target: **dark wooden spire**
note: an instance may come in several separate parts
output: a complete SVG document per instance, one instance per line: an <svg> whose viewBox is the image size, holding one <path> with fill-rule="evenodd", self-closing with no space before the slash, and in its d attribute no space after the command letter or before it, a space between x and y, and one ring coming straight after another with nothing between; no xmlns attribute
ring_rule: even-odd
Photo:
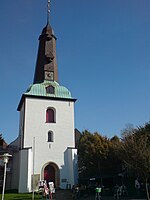
<svg viewBox="0 0 150 200"><path fill-rule="evenodd" d="M44 27L41 34L39 38L39 47L38 52L36 65L34 79L34 84L44 82L44 80L53 81L57 81L58 83L58 72L56 60L56 38L54 35L54 33L49 23L49 19L50 5L49 6L50 1L48 0L48 18L46 27Z"/></svg>

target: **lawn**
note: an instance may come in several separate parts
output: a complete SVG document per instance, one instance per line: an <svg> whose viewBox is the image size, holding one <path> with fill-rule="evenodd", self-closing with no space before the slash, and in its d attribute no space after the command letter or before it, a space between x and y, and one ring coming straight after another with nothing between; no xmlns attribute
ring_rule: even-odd
<svg viewBox="0 0 150 200"><path fill-rule="evenodd" d="M32 194L25 194L11 193L6 193L4 197L5 200L32 200ZM41 195L35 194L34 198L35 200L39 200L43 198L42 197ZM0 200L2 196L2 195L1 193L0 196ZM44 197L43 199L44 200Z"/></svg>

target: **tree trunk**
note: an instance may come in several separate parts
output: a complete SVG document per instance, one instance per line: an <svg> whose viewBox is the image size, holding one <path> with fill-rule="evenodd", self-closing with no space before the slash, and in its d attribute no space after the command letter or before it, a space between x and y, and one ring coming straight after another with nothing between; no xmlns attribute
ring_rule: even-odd
<svg viewBox="0 0 150 200"><path fill-rule="evenodd" d="M148 188L147 177L146 180L146 188L147 200L150 200L150 198Z"/></svg>

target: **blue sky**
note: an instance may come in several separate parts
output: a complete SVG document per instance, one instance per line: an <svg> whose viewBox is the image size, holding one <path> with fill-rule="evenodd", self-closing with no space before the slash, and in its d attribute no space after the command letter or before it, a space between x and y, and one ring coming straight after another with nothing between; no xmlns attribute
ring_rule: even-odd
<svg viewBox="0 0 150 200"><path fill-rule="evenodd" d="M65 86L72 92L72 96L78 99L75 106L75 125L80 131L87 129L92 132L96 131L111 138L114 134L120 136L121 131L129 122L135 126L142 125L150 120L150 111L149 107L150 99L150 14L150 0L52 0L51 11L51 24L55 32L57 39L57 60L59 71L59 80L60 84ZM22 95L33 81L38 45L38 38L43 28L46 24L46 14L47 0L15 0L3 1L0 2L0 90L0 132L8 143L15 139L18 135L19 129L19 114L17 111L18 104Z"/></svg>

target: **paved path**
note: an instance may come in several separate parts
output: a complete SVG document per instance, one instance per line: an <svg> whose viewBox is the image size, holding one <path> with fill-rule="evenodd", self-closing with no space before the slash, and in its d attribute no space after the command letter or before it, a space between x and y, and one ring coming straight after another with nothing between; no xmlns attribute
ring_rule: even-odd
<svg viewBox="0 0 150 200"><path fill-rule="evenodd" d="M56 192L53 196L53 200L73 200L73 198L72 194L70 190L56 190ZM80 200L95 200L94 194L93 196L84 197L77 199ZM102 199L100 200L114 200L114 198L112 197L102 196ZM130 200L128 199L133 200L147 200L145 199L141 199L127 198L129 199L125 198L121 198L120 200Z"/></svg>
<svg viewBox="0 0 150 200"><path fill-rule="evenodd" d="M53 196L53 200L73 200L73 198L72 194L70 190L56 190L56 192ZM93 195L94 196L81 197L77 200L95 200L95 196ZM102 199L100 200L114 200L114 198L109 196L110 197L106 196L102 196ZM128 198L124 197L124 198L119 199L122 200L147 200L145 199L140 199Z"/></svg>
<svg viewBox="0 0 150 200"><path fill-rule="evenodd" d="M73 198L72 199L72 194L70 190L56 190L56 194L54 195L54 199L59 200L72 200Z"/></svg>

